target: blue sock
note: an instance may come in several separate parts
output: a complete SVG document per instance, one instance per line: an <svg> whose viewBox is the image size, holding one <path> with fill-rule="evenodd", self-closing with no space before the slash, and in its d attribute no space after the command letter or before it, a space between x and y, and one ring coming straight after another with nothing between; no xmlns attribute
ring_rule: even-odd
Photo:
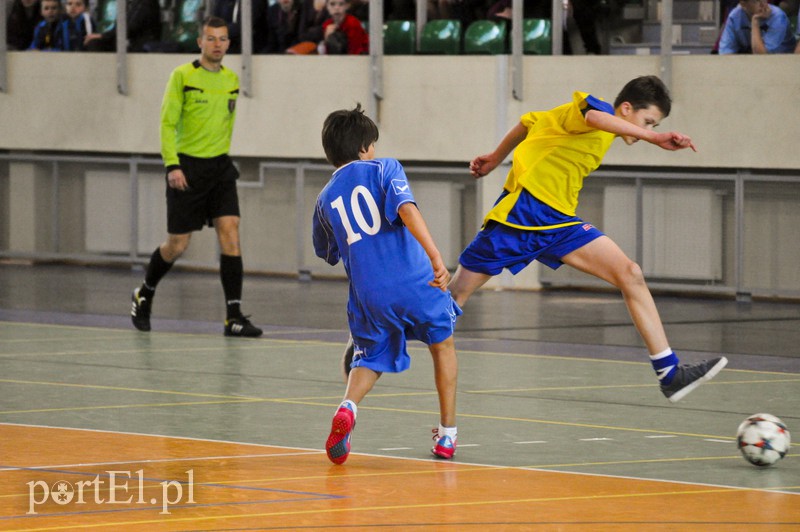
<svg viewBox="0 0 800 532"><path fill-rule="evenodd" d="M672 350L668 348L663 352L650 356L651 362L659 380L660 384L666 385L670 384L677 370L679 359Z"/></svg>

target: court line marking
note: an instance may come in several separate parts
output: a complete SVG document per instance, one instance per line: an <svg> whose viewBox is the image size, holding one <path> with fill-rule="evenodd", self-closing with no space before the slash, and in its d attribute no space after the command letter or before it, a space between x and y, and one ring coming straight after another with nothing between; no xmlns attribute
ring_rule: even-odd
<svg viewBox="0 0 800 532"><path fill-rule="evenodd" d="M430 508L519 504L532 503L545 503L574 501L624 499L639 499L643 498L720 493L728 493L740 491L755 491L741 488L717 488L680 491L668 491L649 493L624 493L597 495L527 498L508 500L495 500L413 504L319 509L270 512L262 512L250 514L237 514L210 516L200 516L168 519L170 524L182 522L215 521L226 519L244 519L313 514L333 514L347 512L361 512L368 511L373 512ZM164 524L164 519L148 519L148 520L84 524L81 528L95 528L117 526L155 524ZM53 530L62 530L74 528L74 526L57 526L31 529L25 529L29 532Z"/></svg>
<svg viewBox="0 0 800 532"><path fill-rule="evenodd" d="M525 470L572 475L584 475L607 478L678 484L684 485L773 493L781 489L800 489L800 486L793 486L774 488L754 488L708 483L617 475L602 473L591 473L571 471L548 470L546 466L505 466L472 462L452 461L445 462L435 458L423 458L390 456L360 452L352 452L351 455L382 459L399 460L424 464L436 464L441 468L447 468L465 472L491 470ZM38 429L46 429L124 435L148 438L157 438L204 442L239 446L288 450L293 452L304 451L321 454L319 449L255 443L194 437L138 433L126 431L117 431L19 423L0 422L0 426L5 425ZM395 476L433 472L438 474L439 470L410 471L363 473L348 473L349 477ZM328 473L324 475L259 479L252 482L288 481L330 478ZM800 492L784 492L789 495L800 495ZM219 484L232 481L220 481ZM656 460L670 460L668 459L652 459Z"/></svg>
<svg viewBox="0 0 800 532"><path fill-rule="evenodd" d="M39 329L43 326L69 330L74 329L88 329L96 331L114 332L123 335L128 335L132 338L141 338L141 332L129 327L121 328L112 326L102 327L87 325L17 321L3 319L4 309L0 308L0 327L13 329L17 326ZM320 333L338 333L347 334L346 329L321 329L295 328L291 326L286 326L276 329L272 329L268 326L264 331L264 335L271 334ZM155 330L148 333L160 335L196 336L222 338L220 334L208 332L187 332L163 330ZM190 323L199 324L218 325L217 321L187 320L175 318L164 318L165 321ZM92 314L43 311L28 311L53 315L87 316ZM115 315L114 318L127 319L125 315ZM258 339L249 338L244 340L248 342ZM308 340L310 341L321 342L317 340ZM0 340L1 344L6 340ZM265 339L263 335L260 339ZM334 343L328 341L326 343Z"/></svg>
<svg viewBox="0 0 800 532"><path fill-rule="evenodd" d="M19 358L52 356L56 357L71 356L85 356L108 355L112 356L136 354L154 354L179 353L190 355L194 353L207 352L216 352L230 350L232 346L218 345L219 346L199 347L191 347L144 349L140 348L94 351L82 350L70 351L36 352L0 353L0 358ZM292 345L271 345L267 344L255 346L236 345L235 350L240 351L258 351L281 349L289 347L296 349L309 346L300 341L296 342L290 341L279 341L289 343Z"/></svg>
<svg viewBox="0 0 800 532"><path fill-rule="evenodd" d="M167 403L146 403L132 404L110 405L99 405L80 407L80 406L56 408L46 408L10 411L0 411L0 415L16 415L33 413L72 412L117 409L148 408L156 408L178 406L216 405L223 404L253 403L262 401L249 399L239 400L229 399L231 400L203 401L194 401Z"/></svg>
<svg viewBox="0 0 800 532"><path fill-rule="evenodd" d="M649 361L630 361L573 356L538 354L514 353L456 348L459 355L468 353L476 355L521 358L553 359L561 361L571 360L598 363L650 365ZM262 344L263 342L272 340L279 343L309 345L332 345L341 348L343 344L335 342L318 340L272 339L262 338L264 339L246 339L241 343L237 343L236 348L246 350L264 349L265 345L255 345L247 346L248 343ZM75 325L44 324L49 327L82 330L88 329L108 332L109 330L118 331L122 334L140 335L138 331L105 327L98 327ZM219 335L209 333L205 333L153 331L151 335L167 336L174 335L185 337L208 337L221 339ZM790 372L751 370L736 369L727 367L725 373L740 372L764 374L791 375L796 375L800 373ZM42 328L42 323L0 321L0 326L9 325L23 325L31 327ZM487 341L497 342L497 339L458 337L456 342ZM413 346L408 349L427 353L426 348ZM619 346L621 349L628 350L635 349L630 346ZM229 345L223 345L218 348L229 348ZM129 354L128 350L119 354ZM0 353L0 358L8 355ZM281 330L282 334L291 332ZM586 351L592 347L587 345ZM111 355L115 352L105 352ZM67 353L71 354L83 354L81 353ZM188 352L185 348L182 352Z"/></svg>
<svg viewBox="0 0 800 532"><path fill-rule="evenodd" d="M237 400L268 401L275 401L336 400L340 399L341 395L333 396L316 396L293 398L268 398L253 396L239 396L165 390L125 387L94 384L69 383L50 381L35 381L16 379L0 379L0 383L71 387L91 389L172 395L178 395L194 397L204 397ZM627 384L605 385L531 387L525 388L502 388L483 390L459 390L458 393L471 394L492 394L526 392L587 390L606 389L649 388L655 386L651 384ZM800 382L800 378L783 379L742 380L732 381L716 380L706 383L706 385L763 384ZM377 392L369 396L373 397L385 398L396 397L429 396L436 395L436 391L422 391L383 393Z"/></svg>
<svg viewBox="0 0 800 532"><path fill-rule="evenodd" d="M12 379L0 379L0 383L38 385L83 388L114 391L120 391L172 395L225 399L238 399L259 400L262 398L247 396L240 396L216 394L212 394L197 392L186 392L171 390L161 390L153 389L124 387L94 384L67 383L48 381L36 381Z"/></svg>
<svg viewBox="0 0 800 532"><path fill-rule="evenodd" d="M310 406L331 407L333 403L324 403L319 401L329 399L337 401L341 396L302 398L270 398L223 396L219 401L194 401L167 403L154 403L111 405L98 405L79 407L70 407L0 411L0 415L18 415L28 413L35 413L102 410L115 409L191 406L215 404L262 403L277 403ZM500 421L508 421L606 430L625 431L632 432L706 438L716 438L734 440L733 437L672 431L657 429L649 429L569 422L560 421L465 413L459 413L459 417ZM374 406L365 406L361 409L411 414L438 415L438 412L421 410ZM70 386L91 388L95 385L81 385L69 384ZM419 392L414 395L430 395L435 392ZM389 396L397 394L374 394L374 397ZM98 388L115 389L114 387L97 386ZM0 378L0 382L7 381ZM184 391L178 394L185 395Z"/></svg>
<svg viewBox="0 0 800 532"><path fill-rule="evenodd" d="M118 405L99 405L83 407L71 407L6 411L0 411L0 415L15 415L31 413L39 413L73 411L86 411L115 409L190 406L218 404L227 404L271 402L309 406L318 406L329 408L332 404L286 399L249 399L235 400L231 400L161 403ZM591 424L526 418L465 413L459 413L459 418L485 419L483 420L531 423L560 426L644 433L668 434L698 438L728 438L723 436L670 431L658 429L648 429ZM439 412L431 411L371 406L362 406L361 409L408 414L423 414L429 416L437 416ZM734 436L729 438L731 440L735 440Z"/></svg>
<svg viewBox="0 0 800 532"><path fill-rule="evenodd" d="M97 467L101 466L135 464L145 464L168 463L190 461L225 460L243 458L265 458L295 456L311 456L325 452L321 450L313 451L309 450L296 452L237 455L202 456L175 458L131 460L121 461L65 464L60 464L33 466L6 466L0 467L0 472L22 470L26 471L30 470L68 468Z"/></svg>

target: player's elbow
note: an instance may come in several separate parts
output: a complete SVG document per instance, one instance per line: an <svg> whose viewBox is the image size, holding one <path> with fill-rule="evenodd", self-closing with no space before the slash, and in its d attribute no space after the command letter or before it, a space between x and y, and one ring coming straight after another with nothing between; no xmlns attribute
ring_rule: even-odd
<svg viewBox="0 0 800 532"><path fill-rule="evenodd" d="M601 123L602 114L601 111L591 109L584 115L584 120L587 125L593 128L599 128Z"/></svg>

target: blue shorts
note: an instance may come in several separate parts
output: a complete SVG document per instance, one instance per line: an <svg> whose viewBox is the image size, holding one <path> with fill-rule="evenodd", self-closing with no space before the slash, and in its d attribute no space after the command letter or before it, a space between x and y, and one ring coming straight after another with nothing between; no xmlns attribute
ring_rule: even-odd
<svg viewBox="0 0 800 532"><path fill-rule="evenodd" d="M384 323L378 324L372 319L368 326L362 320L354 321L351 314L350 327L354 345L354 355L351 368L365 367L377 372L398 373L410 368L410 358L407 348L407 340L418 340L428 345L436 344L445 341L453 335L456 319L462 314L462 310L453 299L449 292L442 292L437 289L443 297L435 297L435 303L419 305L415 308L406 308L402 316L397 316L390 322L386 322L386 315L380 320Z"/></svg>
<svg viewBox="0 0 800 532"><path fill-rule="evenodd" d="M477 235L462 253L459 259L460 264L468 270L493 276L499 274L505 267L513 274L518 273L535 259L555 270L562 265L562 257L603 235L603 233L589 223L580 223L562 228L543 230L522 230L501 224L491 220Z"/></svg>

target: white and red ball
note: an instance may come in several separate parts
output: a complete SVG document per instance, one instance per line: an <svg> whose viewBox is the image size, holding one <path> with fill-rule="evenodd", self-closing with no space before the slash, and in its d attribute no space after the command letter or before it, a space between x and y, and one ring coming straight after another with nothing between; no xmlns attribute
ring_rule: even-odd
<svg viewBox="0 0 800 532"><path fill-rule="evenodd" d="M757 466L770 466L782 459L788 453L790 446L790 434L785 424L778 417L765 413L761 413L750 416L739 425L737 433L737 445L744 458L749 462Z"/></svg>

